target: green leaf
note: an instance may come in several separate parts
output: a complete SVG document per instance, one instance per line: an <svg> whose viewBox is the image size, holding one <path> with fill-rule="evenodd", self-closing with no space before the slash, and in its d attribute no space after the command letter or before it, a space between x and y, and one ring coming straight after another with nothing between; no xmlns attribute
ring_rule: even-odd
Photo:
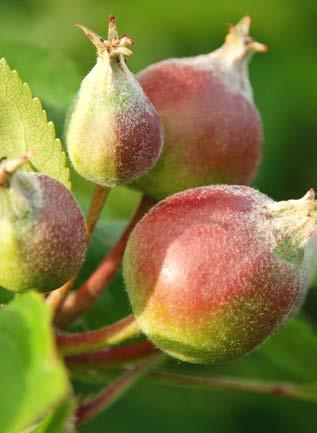
<svg viewBox="0 0 317 433"><path fill-rule="evenodd" d="M66 165L66 157L62 149L60 140L55 137L55 132L53 122L47 122L46 113L42 108L41 103L38 98L33 98L30 90L27 84L22 82L16 71L12 71L4 58L0 62L0 155L10 158L15 158L29 150L33 150L34 154L30 161L30 166L33 170L42 172L53 178L57 179L69 188L70 187L69 170Z"/></svg>
<svg viewBox="0 0 317 433"><path fill-rule="evenodd" d="M69 400L64 402L58 407L51 412L31 433L62 433L75 432L73 425L72 412L73 414L74 405L73 401Z"/></svg>
<svg viewBox="0 0 317 433"><path fill-rule="evenodd" d="M70 391L66 372L55 351L50 321L50 314L40 295L34 292L18 296L6 307L0 309L0 384L0 433L19 433L46 415L49 410L66 398Z"/></svg>

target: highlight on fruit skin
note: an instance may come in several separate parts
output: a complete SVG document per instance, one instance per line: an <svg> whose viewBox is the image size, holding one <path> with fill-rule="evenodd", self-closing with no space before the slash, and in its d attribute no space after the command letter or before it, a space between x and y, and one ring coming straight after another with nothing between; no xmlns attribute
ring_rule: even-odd
<svg viewBox="0 0 317 433"><path fill-rule="evenodd" d="M68 114L68 118L66 122L66 139L70 158L75 169L80 175L96 184L107 187L111 187L131 181L143 175L154 166L162 150L163 134L159 118L153 106L143 91L137 80L129 70L124 57L129 56L133 53L127 46L132 44L132 40L128 36L118 37L114 16L109 19L108 41L84 26L78 25L97 48L97 63L83 80L80 89Z"/></svg>
<svg viewBox="0 0 317 433"><path fill-rule="evenodd" d="M86 254L87 246L87 237L85 221L78 205L70 191L61 183L43 174L24 171L18 171L19 166L27 162L27 155L16 160L10 161L3 160L0 167L0 286L15 292L23 292L30 289L34 289L43 292L54 290L61 286L78 272Z"/></svg>
<svg viewBox="0 0 317 433"><path fill-rule="evenodd" d="M145 176L135 182L135 186L153 198L160 199L177 192L198 186L221 183L236 184L248 184L254 177L260 160L263 137L260 115L254 105L253 94L248 74L248 63L254 52L266 52L266 46L257 42L249 36L250 18L245 16L236 26L230 26L228 34L222 47L208 54L190 58L168 59L152 65L139 73L138 78L145 92L158 112L164 128L165 139L163 152L154 168Z"/></svg>
<svg viewBox="0 0 317 433"><path fill-rule="evenodd" d="M132 309L143 332L158 348L176 358L193 363L211 363L233 360L251 351L270 336L298 310L306 292L308 274L306 245L316 230L317 218L316 203L312 189L302 199L276 202L263 194L247 186L217 185L188 190L174 195L160 202L152 208L136 226L129 239L123 261L123 274Z"/></svg>

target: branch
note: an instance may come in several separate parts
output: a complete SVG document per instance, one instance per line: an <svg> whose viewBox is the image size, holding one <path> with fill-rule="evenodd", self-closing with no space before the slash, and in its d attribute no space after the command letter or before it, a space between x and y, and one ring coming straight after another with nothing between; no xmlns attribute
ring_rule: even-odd
<svg viewBox="0 0 317 433"><path fill-rule="evenodd" d="M87 422L108 408L131 388L134 384L158 365L164 359L164 355L158 353L145 360L142 364L131 370L124 373L117 379L108 386L100 393L92 399L87 402L82 403L78 408L76 414L77 422L80 423Z"/></svg>
<svg viewBox="0 0 317 433"><path fill-rule="evenodd" d="M94 230L106 200L110 192L110 188L105 188L98 186L96 186L91 202L87 217L86 223L87 227L87 243L89 243L91 239ZM52 312L55 322L62 308L64 302L67 296L71 290L73 286L76 276L76 275L61 287L51 292L47 297L46 302Z"/></svg>
<svg viewBox="0 0 317 433"><path fill-rule="evenodd" d="M122 259L129 236L134 227L137 223L153 204L153 202L144 195L132 219L119 239L96 270L82 285L78 290L72 292L67 298L64 304L60 315L57 321L57 325L61 328L65 328L72 323L86 311L90 309L98 297L114 276L118 268L121 264Z"/></svg>
<svg viewBox="0 0 317 433"><path fill-rule="evenodd" d="M105 203L108 196L112 188L107 188L96 185L91 202L87 217L87 225L88 241L90 241L95 228L97 222L100 216Z"/></svg>
<svg viewBox="0 0 317 433"><path fill-rule="evenodd" d="M265 382L240 378L218 377L212 378L206 377L192 376L158 371L151 374L151 377L157 382L170 385L185 387L209 389L224 389L272 395L280 395L295 398L312 402L317 402L317 387L313 388L308 386L289 383L279 382L274 383L270 382Z"/></svg>
<svg viewBox="0 0 317 433"><path fill-rule="evenodd" d="M158 351L151 343L146 341L117 347L107 348L102 350L85 353L71 356L67 356L64 360L66 364L69 368L74 368L82 366L89 369L107 368L137 361L155 353Z"/></svg>
<svg viewBox="0 0 317 433"><path fill-rule="evenodd" d="M75 355L118 344L128 339L139 335L141 331L133 315L131 315L115 323L93 331L78 333L68 333L57 330L56 333L56 342L61 352L65 355Z"/></svg>
<svg viewBox="0 0 317 433"><path fill-rule="evenodd" d="M173 373L164 371L151 372L149 376L150 383L189 388L194 388L212 390L219 389L270 395L276 395L294 398L301 400L317 403L317 386L312 386L304 384L281 382L267 382L242 378L226 377L216 377L194 376L190 375ZM111 363L111 357L100 352L96 352L90 359L89 354L83 355L79 362L75 361L74 363L70 362L68 365L74 377L85 377L85 371L93 370L95 375L102 374L109 371L111 377L114 374L111 368L116 367L125 370L132 369L128 366L124 366L124 362L117 366ZM131 352L131 362L134 359ZM139 348L135 348L136 352Z"/></svg>

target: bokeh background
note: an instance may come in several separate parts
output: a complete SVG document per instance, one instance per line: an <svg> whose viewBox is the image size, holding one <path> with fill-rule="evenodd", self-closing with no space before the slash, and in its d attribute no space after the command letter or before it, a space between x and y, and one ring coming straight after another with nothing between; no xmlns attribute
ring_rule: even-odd
<svg viewBox="0 0 317 433"><path fill-rule="evenodd" d="M265 138L262 163L254 185L275 199L299 198L311 187L317 188L317 126L316 122L317 102L317 39L316 35L317 5L315 0L266 0L250 1L196 0L192 2L181 0L161 0L157 2L145 0L0 0L0 52L30 85L34 95L39 96L47 110L49 119L54 121L58 135L62 136L65 113L83 77L96 61L94 49L73 23L83 23L99 33L106 33L107 15L116 15L120 32L129 34L135 41L134 55L128 62L133 73L154 62L170 57L191 56L212 51L222 43L226 30L226 23L238 21L243 15L250 14L253 19L252 35L269 46L269 53L255 56L249 68L256 102L263 119ZM301 431L308 433L317 431L317 405L278 397L260 396L221 391L184 390L143 383L139 385L109 411L81 429L82 432L101 433L181 432L186 433L229 433L268 432L291 433ZM300 362L296 356L301 350L301 333L297 330L296 345L289 330L283 344L278 344L278 337L250 356L230 365L199 369L200 374L224 373L271 379L304 379L317 381L317 369L308 352L302 351ZM124 188L117 188L112 194L104 212L104 223L110 238L105 243L114 238L135 207L139 197L138 193ZM94 317L89 320L103 323L103 314L107 314L106 320L112 319L116 286L113 286ZM83 207L86 208L92 187L74 176L73 181L76 194ZM96 262L102 257L103 240L99 241ZM128 309L122 287L122 298L119 302L123 311ZM292 349L295 357L293 364L285 355ZM119 275L116 284L123 286ZM180 367L194 371L191 367Z"/></svg>

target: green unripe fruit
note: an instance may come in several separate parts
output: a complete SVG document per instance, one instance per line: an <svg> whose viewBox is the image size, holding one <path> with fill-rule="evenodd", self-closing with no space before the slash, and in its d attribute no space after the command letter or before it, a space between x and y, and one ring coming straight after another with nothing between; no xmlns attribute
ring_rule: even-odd
<svg viewBox="0 0 317 433"><path fill-rule="evenodd" d="M78 272L85 257L87 246L87 239L85 221L78 205L72 195L61 183L42 174L18 171L9 175L0 168L0 285L9 290L17 292L23 292L29 289L34 289L44 292L54 290L61 286Z"/></svg>
<svg viewBox="0 0 317 433"><path fill-rule="evenodd" d="M75 169L83 177L103 187L111 187L131 181L143 175L154 166L160 154L162 146L162 131L159 118L153 106L144 93L139 83L127 67L124 56L128 56L133 53L125 46L133 42L127 37L119 38L116 29L114 17L110 17L108 40L104 39L84 26L79 26L85 33L97 48L97 63L84 79L78 94L69 113L66 128L66 137L69 155Z"/></svg>

